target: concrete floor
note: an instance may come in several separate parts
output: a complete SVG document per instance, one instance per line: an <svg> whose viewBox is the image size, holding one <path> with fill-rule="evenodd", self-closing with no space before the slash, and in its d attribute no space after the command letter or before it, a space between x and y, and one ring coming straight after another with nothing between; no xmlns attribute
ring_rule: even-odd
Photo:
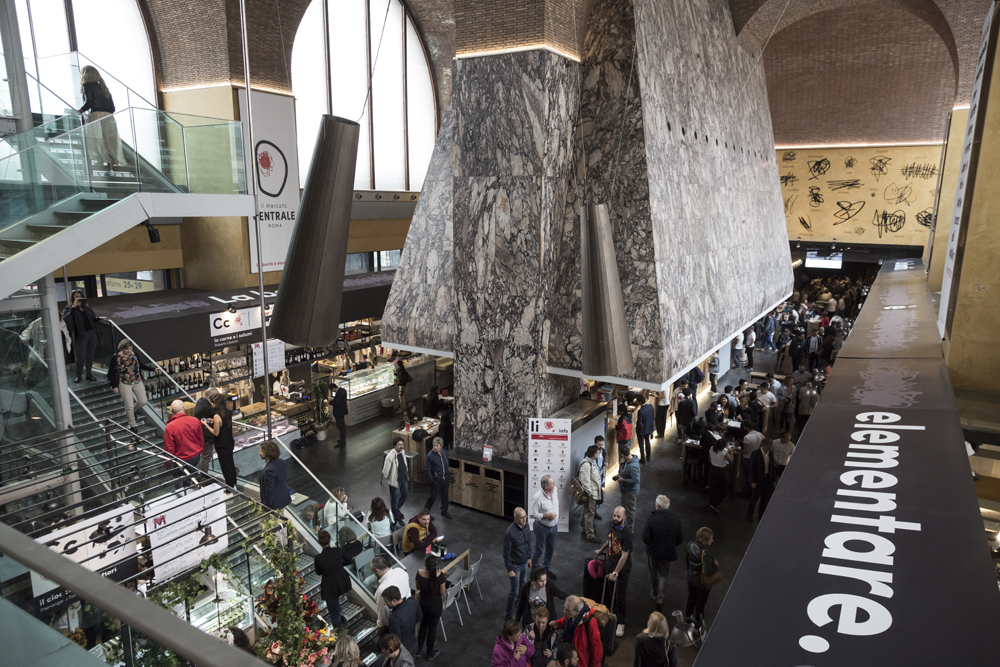
<svg viewBox="0 0 1000 667"><path fill-rule="evenodd" d="M655 605L649 594L648 569L639 536L657 495L662 493L671 498L671 509L682 521L685 542L692 539L700 526L709 526L716 534L712 551L727 577L712 590L705 613L709 629L758 524L746 522L746 499L727 497L719 516L709 511L707 490L682 483L680 452L672 425L663 439L654 439L652 463L642 466L638 515L636 522L636 558L630 579L625 638L607 664L614 667L633 664L633 637L642 630ZM463 664L487 664L495 639L501 628L509 584L502 562L502 535L510 521L452 504L450 520L440 516L440 506L434 508L435 521L451 551L458 553L471 547L473 562L484 554L481 579L482 601L473 589L471 618L462 607L464 627L460 627L455 609L446 610L444 619L449 639L446 643L439 634L438 645L442 652L435 662L445 664L457 659ZM350 504L367 512L372 498L379 494L388 504L389 493L380 476L383 452L391 446L391 431L398 423L397 417L374 420L348 429L348 446L337 450L334 425L327 440L296 451L299 458L330 488L345 486ZM575 594L581 590L584 564L593 555L593 545L580 538L579 511L571 519L569 533L559 533L552 570L558 577L558 586ZM683 554L671 570L664 611L668 617L674 609L684 609L688 592ZM322 490L296 462L289 460L288 485L315 500L322 498ZM616 483L607 480L605 504L598 512L604 517L597 531L606 530L619 495ZM405 507L408 516L421 508L428 497L427 486L414 483ZM684 667L692 664L697 654L697 648L678 649L678 664ZM718 382L722 387L748 375L746 371L732 370ZM756 371L767 371L773 356L758 351ZM703 393L698 405L702 411L709 405L708 395Z"/></svg>

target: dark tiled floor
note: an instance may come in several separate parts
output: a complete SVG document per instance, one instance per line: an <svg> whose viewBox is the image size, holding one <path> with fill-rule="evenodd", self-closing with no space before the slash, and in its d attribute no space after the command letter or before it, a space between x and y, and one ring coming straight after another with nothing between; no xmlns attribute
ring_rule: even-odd
<svg viewBox="0 0 1000 667"><path fill-rule="evenodd" d="M440 516L439 506L434 511L438 528L453 552L471 548L473 560L484 554L480 583L484 600L473 591L471 618L463 607L464 627L460 627L454 609L445 612L445 622L450 641L437 640L442 653L436 661L445 664L458 659L463 664L486 664L502 623L508 588L501 557L501 538L509 521L453 504L451 521ZM705 613L710 625L757 527L745 520L746 499L729 497L723 504L721 516L708 511L707 490L681 483L680 449L674 442L675 430L670 428L664 440L654 439L652 463L643 466L636 532L641 533L645 517L653 509L655 496L663 492L671 498L671 509L682 521L685 540L691 540L699 527L710 526L716 534L714 551L727 578L712 591ZM344 486L349 495L349 503L366 512L372 498L378 495L388 502L388 492L379 475L384 451L390 447L392 429L399 423L396 417L375 420L349 429L347 448L336 449L333 427L328 440L295 452L329 488ZM633 664L632 637L642 630L654 604L648 592L648 570L639 540L629 586L629 609L624 640L608 664L613 667ZM571 520L570 532L558 535L554 566L560 587L570 592L580 592L584 565L594 546L580 538L578 511ZM683 555L671 570L664 613L684 608L687 592ZM313 499L323 498L321 489L297 463L289 461L289 485ZM605 530L619 495L616 483L608 481L606 505L598 512L604 516L601 528ZM427 500L427 487L415 483L405 507L407 511L415 513ZM678 656L681 667L694 663L696 648L679 649ZM746 371L732 370L719 381L723 385L748 375ZM766 370L771 356L758 352L756 370ZM705 393L699 403L703 411L710 401Z"/></svg>

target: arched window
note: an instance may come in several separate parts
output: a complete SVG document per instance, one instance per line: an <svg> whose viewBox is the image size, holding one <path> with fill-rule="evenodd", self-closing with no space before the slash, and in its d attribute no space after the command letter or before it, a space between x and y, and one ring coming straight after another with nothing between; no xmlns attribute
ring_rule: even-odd
<svg viewBox="0 0 1000 667"><path fill-rule="evenodd" d="M397 0L341 0L329 4L333 114L361 123L355 190L371 189L420 191L435 142L436 116L433 85L429 65L419 36L402 3ZM322 17L322 0L313 0L306 12L297 32L292 52L292 85L295 96L300 179L304 181L312 157L321 115L326 112L326 98ZM371 95L368 91L369 53L374 70L371 76Z"/></svg>
<svg viewBox="0 0 1000 667"><path fill-rule="evenodd" d="M83 64L93 64L108 77L112 77L134 91L152 106L156 100L155 79L150 41L136 0L72 0L71 6L66 0L15 0L23 52L28 72L69 102L78 102L78 75L74 76L71 70ZM84 58L78 62L65 56L71 49L71 31L75 36L77 50ZM124 108L127 102L115 94L117 107ZM67 21L69 5L72 9L72 25ZM129 100L133 106L147 106L141 102Z"/></svg>

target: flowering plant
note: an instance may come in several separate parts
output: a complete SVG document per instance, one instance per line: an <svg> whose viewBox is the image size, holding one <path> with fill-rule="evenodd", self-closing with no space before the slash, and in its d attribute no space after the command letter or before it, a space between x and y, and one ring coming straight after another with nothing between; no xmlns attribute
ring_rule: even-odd
<svg viewBox="0 0 1000 667"><path fill-rule="evenodd" d="M273 578L265 586L255 605L258 612L267 617L270 629L259 638L256 647L257 655L273 664L289 667L312 667L326 663L328 656L332 658L333 644L348 630L343 627L334 632L328 630L317 604L304 594L305 582L298 570L298 557L292 538L283 544L276 536L277 519L266 519L262 525L263 551L273 572Z"/></svg>

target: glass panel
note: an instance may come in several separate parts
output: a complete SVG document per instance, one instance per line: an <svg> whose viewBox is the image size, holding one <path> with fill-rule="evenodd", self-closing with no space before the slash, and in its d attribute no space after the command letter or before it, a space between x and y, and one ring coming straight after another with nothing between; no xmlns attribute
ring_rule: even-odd
<svg viewBox="0 0 1000 667"><path fill-rule="evenodd" d="M118 109L127 106L151 106L150 102L156 98L150 45L141 14L135 0L73 0L73 10L79 51L92 61L80 64L100 64L113 68L114 77L144 98L147 104L125 98L117 99Z"/></svg>
<svg viewBox="0 0 1000 667"><path fill-rule="evenodd" d="M360 0L342 3L331 3L330 19L331 67L334 115L361 123L355 182L355 189L371 189L370 176L368 120L366 99L367 93L365 21L365 3ZM315 69L313 80L322 80L323 69ZM310 145L310 155L315 140L314 136L305 138ZM314 67L321 67L322 56L315 61ZM312 4L319 7L321 3L317 1Z"/></svg>
<svg viewBox="0 0 1000 667"><path fill-rule="evenodd" d="M398 267L400 258L401 250L392 250L388 251L380 251L379 256L380 270L384 271L389 270L393 270Z"/></svg>
<svg viewBox="0 0 1000 667"><path fill-rule="evenodd" d="M397 0L375 1L371 5L372 16L371 21L373 56L378 53L372 80L372 96L371 107L374 111L375 125L375 149L376 189L405 190L404 163L402 41L403 19L403 9Z"/></svg>
<svg viewBox="0 0 1000 667"><path fill-rule="evenodd" d="M345 275L372 272L372 253L351 253L346 256L346 260Z"/></svg>
<svg viewBox="0 0 1000 667"><path fill-rule="evenodd" d="M410 177L409 191L420 192L431 157L436 138L435 104L430 70L419 41L419 37L411 22L407 19L407 51L408 137Z"/></svg>
<svg viewBox="0 0 1000 667"><path fill-rule="evenodd" d="M311 160L321 117L326 111L326 89L322 82L324 76L322 62L324 57L321 2L312 2L307 9L295 37L295 42L292 55L291 74L295 92L296 128L298 140L299 180L299 187L304 186ZM314 76L319 71L319 77Z"/></svg>
<svg viewBox="0 0 1000 667"><path fill-rule="evenodd" d="M32 25L37 51L37 57L41 58L52 55L65 53L69 51L69 43L64 0L28 0L30 6ZM25 57L32 56L30 42L22 42L23 53ZM19 13L19 23L27 21L26 17Z"/></svg>

